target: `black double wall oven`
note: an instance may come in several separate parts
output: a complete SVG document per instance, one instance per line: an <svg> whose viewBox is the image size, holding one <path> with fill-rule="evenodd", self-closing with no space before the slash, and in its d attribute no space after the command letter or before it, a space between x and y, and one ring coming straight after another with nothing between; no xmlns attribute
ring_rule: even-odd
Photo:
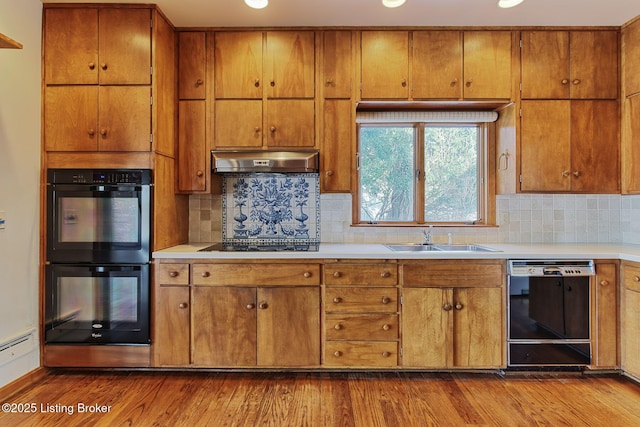
<svg viewBox="0 0 640 427"><path fill-rule="evenodd" d="M45 279L45 344L150 344L149 309L152 185L151 169L48 169L47 174L47 229Z"/></svg>

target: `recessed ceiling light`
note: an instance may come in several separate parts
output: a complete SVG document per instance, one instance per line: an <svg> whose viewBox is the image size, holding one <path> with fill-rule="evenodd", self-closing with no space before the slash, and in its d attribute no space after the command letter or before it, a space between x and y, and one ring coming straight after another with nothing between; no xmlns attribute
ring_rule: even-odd
<svg viewBox="0 0 640 427"><path fill-rule="evenodd" d="M404 4L406 0L382 0L383 5L389 8L393 8L398 7Z"/></svg>
<svg viewBox="0 0 640 427"><path fill-rule="evenodd" d="M260 9L265 8L268 4L268 0L244 0L247 5L252 8L256 9Z"/></svg>
<svg viewBox="0 0 640 427"><path fill-rule="evenodd" d="M502 8L510 8L518 5L524 1L525 0L499 0L498 2L498 6Z"/></svg>

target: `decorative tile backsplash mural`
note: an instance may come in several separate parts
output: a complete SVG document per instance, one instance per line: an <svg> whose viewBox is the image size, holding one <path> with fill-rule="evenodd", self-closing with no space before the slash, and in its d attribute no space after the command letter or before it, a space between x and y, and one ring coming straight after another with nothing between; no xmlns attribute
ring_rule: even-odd
<svg viewBox="0 0 640 427"><path fill-rule="evenodd" d="M226 242L245 242L249 239L257 241L290 241L316 243L320 241L320 203L319 180L317 174L302 173L298 174L242 174L228 175L223 178L223 198L222 239Z"/></svg>

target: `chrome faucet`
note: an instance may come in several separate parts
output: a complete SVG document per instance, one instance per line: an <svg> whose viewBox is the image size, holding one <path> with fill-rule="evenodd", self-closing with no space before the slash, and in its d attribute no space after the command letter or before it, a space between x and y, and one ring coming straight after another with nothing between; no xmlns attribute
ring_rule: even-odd
<svg viewBox="0 0 640 427"><path fill-rule="evenodd" d="M433 229L433 225L429 225L429 227L428 229L424 229L422 230L424 237L424 244L428 244L427 245L431 244L432 235Z"/></svg>

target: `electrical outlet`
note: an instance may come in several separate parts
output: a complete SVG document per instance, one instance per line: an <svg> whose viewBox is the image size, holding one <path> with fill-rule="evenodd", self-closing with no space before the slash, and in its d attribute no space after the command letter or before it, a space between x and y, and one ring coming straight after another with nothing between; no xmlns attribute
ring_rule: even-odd
<svg viewBox="0 0 640 427"><path fill-rule="evenodd" d="M507 212L502 212L500 215L500 225L508 225L510 221L509 213Z"/></svg>
<svg viewBox="0 0 640 427"><path fill-rule="evenodd" d="M0 229L4 229L5 227L5 213L4 211L0 211Z"/></svg>

